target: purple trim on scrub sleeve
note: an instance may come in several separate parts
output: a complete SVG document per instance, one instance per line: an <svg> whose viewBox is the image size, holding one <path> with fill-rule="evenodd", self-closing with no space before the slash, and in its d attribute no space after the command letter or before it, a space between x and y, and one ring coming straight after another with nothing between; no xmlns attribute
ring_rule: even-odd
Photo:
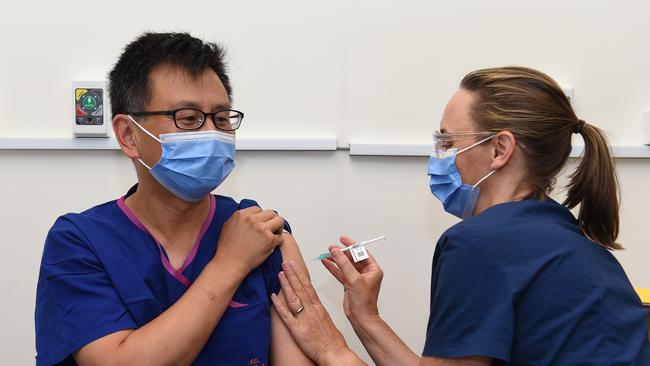
<svg viewBox="0 0 650 366"><path fill-rule="evenodd" d="M210 203L209 213L202 227L195 243L180 269L175 269L164 254L162 245L156 240L132 211L124 204L125 196L123 196L117 200L117 205L121 210L134 225L152 237L157 244L160 254L161 261L164 267L168 272L171 275L185 286L189 287L192 283L182 273L191 263L195 257L201 241L213 219L216 209L216 201L213 195L209 195Z"/></svg>
<svg viewBox="0 0 650 366"><path fill-rule="evenodd" d="M234 300L231 300L228 306L232 308L240 308L248 306L250 304L246 304L238 302Z"/></svg>

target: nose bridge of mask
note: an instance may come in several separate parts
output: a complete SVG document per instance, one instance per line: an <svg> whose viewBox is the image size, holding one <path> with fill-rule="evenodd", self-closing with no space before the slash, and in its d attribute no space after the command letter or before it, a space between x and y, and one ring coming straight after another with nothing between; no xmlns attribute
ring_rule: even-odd
<svg viewBox="0 0 650 366"><path fill-rule="evenodd" d="M229 143L235 143L235 135L230 134L214 130L212 131L198 131L162 134L160 135L160 139L161 143L182 142L193 142L215 140L224 142Z"/></svg>
<svg viewBox="0 0 650 366"><path fill-rule="evenodd" d="M179 142L190 141L213 140L218 140L226 142L234 143L236 139L234 135L218 131L197 131L173 133L161 134L159 138L154 135L140 125L132 116L128 115L128 118L140 129L156 141L162 144L166 142Z"/></svg>

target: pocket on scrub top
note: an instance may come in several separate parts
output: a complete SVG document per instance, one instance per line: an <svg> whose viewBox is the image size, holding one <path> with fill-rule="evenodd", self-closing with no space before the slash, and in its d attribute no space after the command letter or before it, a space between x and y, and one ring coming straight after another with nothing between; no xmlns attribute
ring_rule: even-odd
<svg viewBox="0 0 650 366"><path fill-rule="evenodd" d="M270 319L270 308L267 303L260 302L252 304L248 304L240 303L235 300L233 300L226 309L219 323L221 325L227 326L234 323L239 324L244 324L255 323Z"/></svg>

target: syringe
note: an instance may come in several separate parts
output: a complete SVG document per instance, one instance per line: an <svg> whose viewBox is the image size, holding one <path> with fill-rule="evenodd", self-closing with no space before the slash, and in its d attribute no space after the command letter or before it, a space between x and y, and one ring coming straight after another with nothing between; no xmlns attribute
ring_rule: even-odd
<svg viewBox="0 0 650 366"><path fill-rule="evenodd" d="M369 244L386 238L385 235L376 238L360 242L355 243L345 248L341 249L342 253L359 247L363 247ZM316 260L322 260L331 257L331 252L327 252L322 254L315 258L313 259Z"/></svg>

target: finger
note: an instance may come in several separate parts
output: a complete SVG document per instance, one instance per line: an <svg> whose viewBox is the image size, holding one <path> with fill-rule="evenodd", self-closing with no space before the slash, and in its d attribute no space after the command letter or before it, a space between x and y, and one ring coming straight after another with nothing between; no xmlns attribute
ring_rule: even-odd
<svg viewBox="0 0 650 366"><path fill-rule="evenodd" d="M294 314L303 306L287 279L286 275L282 270L278 275L278 276L282 290L282 293L286 301L288 307Z"/></svg>
<svg viewBox="0 0 650 366"><path fill-rule="evenodd" d="M255 214L255 218L261 221L261 222L265 222L270 220L278 216L278 215L275 211L271 210L264 210Z"/></svg>
<svg viewBox="0 0 650 366"><path fill-rule="evenodd" d="M359 273L366 265L366 261L356 262L352 261L352 257L350 252L346 252L346 254L349 260L351 260L353 265L357 270ZM352 245L357 243L356 241L347 236L343 235L339 239L341 243L348 247Z"/></svg>
<svg viewBox="0 0 650 366"><path fill-rule="evenodd" d="M339 239L342 244L346 246L346 247L356 243L356 241L347 236L344 235L339 238Z"/></svg>
<svg viewBox="0 0 650 366"><path fill-rule="evenodd" d="M331 250L336 248L337 249L341 249L345 248L343 246L331 244L331 245L328 246L328 250L331 251Z"/></svg>
<svg viewBox="0 0 650 366"><path fill-rule="evenodd" d="M330 254L333 249L343 249L343 247L342 246L334 245L329 245L328 248L328 252L330 252ZM334 263L334 260L332 256L330 255L329 257L325 258L327 260L333 263Z"/></svg>
<svg viewBox="0 0 650 366"><path fill-rule="evenodd" d="M366 267L374 266L379 267L379 265L376 259L369 250L368 253L368 259L365 266Z"/></svg>
<svg viewBox="0 0 650 366"><path fill-rule="evenodd" d="M360 275L356 268L352 264L346 255L338 249L334 249L331 253L337 266L339 267L345 278L345 282L349 284L355 282Z"/></svg>
<svg viewBox="0 0 650 366"><path fill-rule="evenodd" d="M350 245L345 246L337 245L329 245L328 249L330 252L331 253L333 249L338 249L342 250L346 248L346 247ZM346 251L342 253L345 253L349 260L352 260L351 255L352 254L348 251ZM328 257L332 260L333 262L333 258L332 257ZM352 244L356 243L357 242L352 242Z"/></svg>
<svg viewBox="0 0 650 366"><path fill-rule="evenodd" d="M284 218L280 217L281 216L277 216L269 220L264 223L265 227L270 230L273 234L282 235L281 234L283 230L285 221Z"/></svg>
<svg viewBox="0 0 650 366"><path fill-rule="evenodd" d="M302 284L298 278L295 272L288 262L283 262L282 267L289 282L291 287L296 295L300 299L301 305L306 307L304 308L308 308L311 303L308 297Z"/></svg>
<svg viewBox="0 0 650 366"><path fill-rule="evenodd" d="M276 294L272 294L271 299L276 310L280 316L284 323L290 330L294 329L297 321L294 317L290 310L282 303L280 299Z"/></svg>
<svg viewBox="0 0 650 366"><path fill-rule="evenodd" d="M241 212L243 214L255 214L262 211L262 209L258 206L251 206L244 209L240 209L239 212Z"/></svg>
<svg viewBox="0 0 650 366"><path fill-rule="evenodd" d="M344 284L345 280L345 278L343 274L336 264L334 263L332 258L331 257L326 260L321 261L326 268L336 279L339 283Z"/></svg>
<svg viewBox="0 0 650 366"><path fill-rule="evenodd" d="M281 247L284 243L284 239L282 235L280 234L275 234L274 237L274 245L277 247Z"/></svg>
<svg viewBox="0 0 650 366"><path fill-rule="evenodd" d="M314 288L310 279L305 271L303 271L303 268L293 261L290 261L290 265L293 271L301 283L309 299L313 305L318 305L318 306L322 305L317 293Z"/></svg>

